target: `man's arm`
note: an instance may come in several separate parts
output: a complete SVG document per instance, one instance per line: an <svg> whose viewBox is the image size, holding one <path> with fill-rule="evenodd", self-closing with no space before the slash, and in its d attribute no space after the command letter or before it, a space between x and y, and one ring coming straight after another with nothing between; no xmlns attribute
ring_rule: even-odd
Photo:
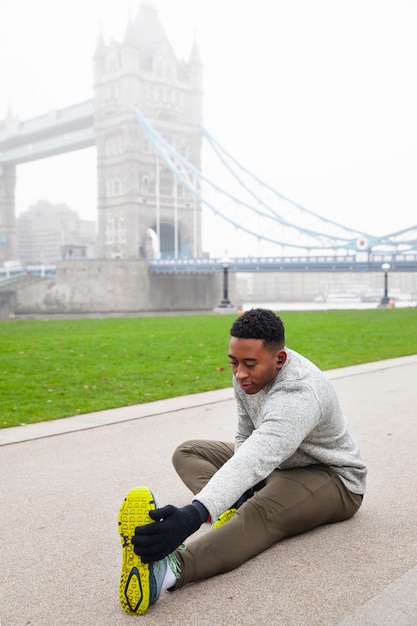
<svg viewBox="0 0 417 626"><path fill-rule="evenodd" d="M308 386L301 384L288 386L286 393L269 398L263 409L263 413L260 424L245 441L243 441L235 453L212 477L202 490L195 496L209 511L214 520L246 491L263 480L269 475L297 450L307 435L313 430L319 419L320 409L314 394Z"/></svg>

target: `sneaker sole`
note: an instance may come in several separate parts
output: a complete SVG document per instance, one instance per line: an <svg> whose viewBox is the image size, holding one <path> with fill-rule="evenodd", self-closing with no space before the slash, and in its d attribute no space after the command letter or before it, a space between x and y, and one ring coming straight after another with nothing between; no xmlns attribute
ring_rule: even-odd
<svg viewBox="0 0 417 626"><path fill-rule="evenodd" d="M225 510L212 525L212 530L213 530L228 522L234 515L237 509L235 508Z"/></svg>
<svg viewBox="0 0 417 626"><path fill-rule="evenodd" d="M118 518L118 529L123 550L122 557L122 566L119 591L121 606L127 614L144 614L150 605L150 572L148 564L144 564L139 556L135 554L131 541L136 527L155 522L149 517L149 511L156 509L156 503L152 493L147 487L138 487L130 491L126 496L121 506Z"/></svg>

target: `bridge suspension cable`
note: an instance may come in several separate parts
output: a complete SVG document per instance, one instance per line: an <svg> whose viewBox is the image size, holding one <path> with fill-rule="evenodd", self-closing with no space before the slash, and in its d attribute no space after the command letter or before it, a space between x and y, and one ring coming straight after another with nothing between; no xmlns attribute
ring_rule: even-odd
<svg viewBox="0 0 417 626"><path fill-rule="evenodd" d="M194 166L165 139L136 108L135 115L138 122L156 154L176 178L194 198L209 208L212 213L240 231L262 242L267 242L291 253L298 252L322 254L328 252L347 254L359 250L400 252L417 251L417 225L397 232L380 237L351 228L324 217L304 207L285 196L251 172L241 164L224 149L205 128L201 126L201 134L222 167L222 186L210 179ZM226 186L226 173L229 178Z"/></svg>

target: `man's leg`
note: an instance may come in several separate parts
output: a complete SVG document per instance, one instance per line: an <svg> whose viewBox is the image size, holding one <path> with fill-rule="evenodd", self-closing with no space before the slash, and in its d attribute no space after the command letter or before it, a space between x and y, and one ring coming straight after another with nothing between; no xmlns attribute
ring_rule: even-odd
<svg viewBox="0 0 417 626"><path fill-rule="evenodd" d="M190 440L178 446L173 455L172 460L175 469L186 486L195 494L202 490L207 483L216 472L227 460L233 456L234 450L234 444L219 441L205 440Z"/></svg>
<svg viewBox="0 0 417 626"><path fill-rule="evenodd" d="M346 520L354 515L362 502L362 497L349 492L336 474L323 466L311 466L287 470L277 470L266 480L266 484L241 506L229 522L189 543L184 551L175 551L180 564L181 575L174 588L177 589L194 580L202 579L231 570L283 539L312 529L323 524Z"/></svg>

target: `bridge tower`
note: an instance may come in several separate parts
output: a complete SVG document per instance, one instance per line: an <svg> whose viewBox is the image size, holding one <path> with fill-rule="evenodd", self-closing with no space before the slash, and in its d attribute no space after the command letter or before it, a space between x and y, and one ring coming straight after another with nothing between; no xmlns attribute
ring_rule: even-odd
<svg viewBox="0 0 417 626"><path fill-rule="evenodd" d="M0 268L5 261L16 259L16 231L15 208L15 197L16 169L14 165L8 164L2 164L0 167Z"/></svg>
<svg viewBox="0 0 417 626"><path fill-rule="evenodd" d="M0 268L4 262L16 259L17 248L16 247L16 234L15 201L16 171L15 164L1 159L0 166ZM4 121L0 123L0 136L5 137L9 133L14 131L15 121L10 109ZM5 146L3 142L2 149Z"/></svg>
<svg viewBox="0 0 417 626"><path fill-rule="evenodd" d="M136 119L135 106L171 145L197 168L201 171L201 135L199 127L202 115L202 66L197 46L195 41L188 61L178 60L159 19L154 1L142 1L137 18L129 21L122 43L110 42L107 46L100 33L94 57L94 127L97 150L98 188L98 257L111 259L174 258L201 256L201 205L180 184L156 155Z"/></svg>

